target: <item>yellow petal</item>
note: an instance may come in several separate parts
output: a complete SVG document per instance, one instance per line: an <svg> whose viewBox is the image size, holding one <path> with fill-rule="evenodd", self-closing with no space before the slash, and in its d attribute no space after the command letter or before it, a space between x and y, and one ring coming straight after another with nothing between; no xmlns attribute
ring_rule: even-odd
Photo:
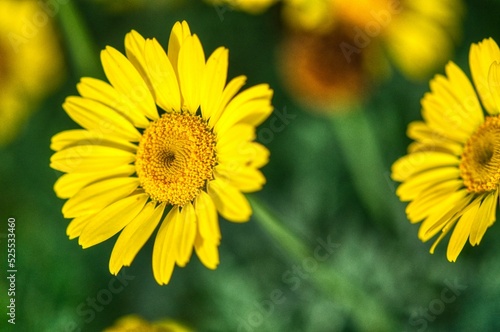
<svg viewBox="0 0 500 332"><path fill-rule="evenodd" d="M264 158L268 158L269 152L264 149L260 149L258 143L252 142L240 142L236 140L233 142L236 144L226 145L218 150L218 164L225 164L224 168L233 168L240 167L241 164L247 167L251 167L254 161L260 161Z"/></svg>
<svg viewBox="0 0 500 332"><path fill-rule="evenodd" d="M213 243L219 244L221 236L216 208L211 198L203 189L195 199L194 203L194 207L196 212L198 225L198 232L202 239L206 239Z"/></svg>
<svg viewBox="0 0 500 332"><path fill-rule="evenodd" d="M115 49L109 46L101 52L101 59L106 76L114 88L122 94L126 96L140 107L141 112L149 118L155 120L159 117L153 97L146 83L135 68L125 56Z"/></svg>
<svg viewBox="0 0 500 332"><path fill-rule="evenodd" d="M456 110L460 117L463 121L465 126L479 127L484 121L484 115L476 93L469 79L459 66L452 62L449 62L445 68L449 84L448 88L453 91L454 96L460 100L461 107Z"/></svg>
<svg viewBox="0 0 500 332"><path fill-rule="evenodd" d="M468 210L472 206L468 206L474 196L468 194L466 190L460 190L460 191L453 193L440 203L434 207L431 215L422 222L418 232L418 237L424 242L426 242L436 234L452 220L459 217Z"/></svg>
<svg viewBox="0 0 500 332"><path fill-rule="evenodd" d="M473 223L479 208L479 204L475 204L475 205L463 214L456 224L451 236L447 249L447 259L451 262L455 262L459 254L463 248L469 236L472 223Z"/></svg>
<svg viewBox="0 0 500 332"><path fill-rule="evenodd" d="M463 128L464 121L461 119L460 114L457 110L461 107L456 101L452 100L444 93L432 93L426 93L421 101L422 107L422 115L431 130L445 132L446 137L456 142L465 143L470 136L471 130L475 130L475 128Z"/></svg>
<svg viewBox="0 0 500 332"><path fill-rule="evenodd" d="M155 39L146 41L145 52L148 74L151 80L152 88L154 89L156 98L156 103L164 110L168 112L173 110L180 113L181 107L181 99L178 80L174 70L169 59L160 44Z"/></svg>
<svg viewBox="0 0 500 332"><path fill-rule="evenodd" d="M432 151L436 150L439 151L443 150L457 156L461 155L463 151L463 143L454 140L450 138L448 134L442 131L435 128L430 128L425 122L421 121L413 121L408 126L407 133L408 137L413 139L418 142L430 147L427 151ZM412 152L411 147L407 151Z"/></svg>
<svg viewBox="0 0 500 332"><path fill-rule="evenodd" d="M168 47L168 57L177 76L179 79L178 70L178 62L179 52L183 44L185 39L191 36L190 28L186 21L176 22L172 28L169 40Z"/></svg>
<svg viewBox="0 0 500 332"><path fill-rule="evenodd" d="M128 177L135 172L135 165L123 165L118 167L90 173L71 173L62 175L54 184L54 190L57 196L61 198L68 198L76 194L79 190L92 183L106 179L122 177Z"/></svg>
<svg viewBox="0 0 500 332"><path fill-rule="evenodd" d="M141 139L141 135L131 122L114 110L94 100L73 96L67 98L63 105L63 107L70 117L84 128L104 136L115 135L124 139L137 142Z"/></svg>
<svg viewBox="0 0 500 332"><path fill-rule="evenodd" d="M123 266L130 266L133 260L139 251L144 245L151 235L158 224L160 220L166 205L165 203L159 205L155 208L156 203L152 202L148 202L144 208L123 230L120 234L116 242L111 255L109 265L110 272L116 276Z"/></svg>
<svg viewBox="0 0 500 332"><path fill-rule="evenodd" d="M153 272L156 282L161 285L168 284L171 278L177 255L177 239L173 236L177 233L175 227L181 227L180 222L180 213L178 207L174 206L167 215L161 225L156 237L153 250Z"/></svg>
<svg viewBox="0 0 500 332"><path fill-rule="evenodd" d="M492 223L496 218L496 206L498 199L498 189L493 193L487 193L479 208L479 210L474 221L471 226L470 235L469 240L470 244L474 246L479 244L483 237L487 229Z"/></svg>
<svg viewBox="0 0 500 332"><path fill-rule="evenodd" d="M248 124L241 123L233 126L222 135L218 139L217 146L218 150L222 149L227 150L234 150L236 146L245 142L254 140L256 136L255 131L255 127Z"/></svg>
<svg viewBox="0 0 500 332"><path fill-rule="evenodd" d="M97 79L91 78L82 78L80 82L77 86L77 88L81 96L87 99L91 99L101 103L114 110L126 118L138 128L145 128L149 126L149 121L141 110L143 106L139 100L131 100L124 94L119 92L107 83Z"/></svg>
<svg viewBox="0 0 500 332"><path fill-rule="evenodd" d="M419 195L421 191L428 187L434 186L442 182L451 180L458 179L460 175L460 170L456 167L441 167L416 174L407 179L397 188L396 193L402 201L408 201L413 199Z"/></svg>
<svg viewBox="0 0 500 332"><path fill-rule="evenodd" d="M262 173L254 168L248 167L241 165L239 167L227 168L220 167L224 165L218 165L216 169L216 177L230 183L239 190L246 193L253 192L261 190L263 186L266 182L266 180Z"/></svg>
<svg viewBox="0 0 500 332"><path fill-rule="evenodd" d="M181 93L183 98L183 107L186 107L189 112L195 114L200 104L200 98L201 82L203 81L205 65L205 58L202 46L197 36L193 34L193 36L186 38L179 52L178 65L179 81L181 89Z"/></svg>
<svg viewBox="0 0 500 332"><path fill-rule="evenodd" d="M272 113L273 109L271 103L271 99L273 92L267 84L261 84L250 88L238 94L235 98L231 100L215 125L215 129L217 133L223 133L233 126L235 124L241 122L256 126L260 124Z"/></svg>
<svg viewBox="0 0 500 332"><path fill-rule="evenodd" d="M133 251L137 250L137 253L144 244L136 246L130 242L131 237L139 230L142 231L142 228L150 226L148 222L155 211L155 202L148 202L143 208L127 226L123 230L120 234L113 248L109 262L109 269L111 274L117 275L123 266L129 266L124 263L124 258L128 249L129 242L134 247Z"/></svg>
<svg viewBox="0 0 500 332"><path fill-rule="evenodd" d="M94 215L92 219L84 228L79 238L79 243L84 249L104 241L108 239L117 233L132 221L143 208L146 203L148 198L148 194L140 194L138 195L133 195L116 201L102 210L98 213Z"/></svg>
<svg viewBox="0 0 500 332"><path fill-rule="evenodd" d="M463 187L463 182L460 180L453 180L451 181L443 182L434 186L431 186L422 192L407 206L406 211L409 220L413 223L418 222L426 218L435 212L436 202L442 202L451 194Z"/></svg>
<svg viewBox="0 0 500 332"><path fill-rule="evenodd" d="M435 128L445 130L450 135L460 135L461 141L466 141L471 134L484 122L484 116L476 95L468 79L461 69L454 62L449 62L446 67L447 77L438 74L431 82L430 85L432 93L425 96L422 102L423 108L422 115L431 128Z"/></svg>
<svg viewBox="0 0 500 332"><path fill-rule="evenodd" d="M488 77L488 84L490 89L490 93L492 102L492 107L489 111L490 114L495 115L500 113L500 62L494 62L490 67Z"/></svg>
<svg viewBox="0 0 500 332"><path fill-rule="evenodd" d="M260 168L267 164L269 161L270 152L269 151L266 147L261 144L256 142L252 142L251 145L252 152L253 158L248 166L258 168Z"/></svg>
<svg viewBox="0 0 500 332"><path fill-rule="evenodd" d="M218 243L211 242L210 240L202 238L198 232L194 244L197 255L204 266L210 269L215 270L219 263Z"/></svg>
<svg viewBox="0 0 500 332"><path fill-rule="evenodd" d="M139 179L132 177L123 177L121 178L113 178L97 182L86 187L81 190L68 200L63 206L62 211L65 218L73 218L88 214L97 213L108 205L129 195L140 185Z"/></svg>
<svg viewBox="0 0 500 332"><path fill-rule="evenodd" d="M252 213L251 207L244 195L236 188L232 185L222 180L217 179L208 183L208 193L214 202L217 209L222 216L229 221L238 222L243 222L248 221Z"/></svg>
<svg viewBox="0 0 500 332"><path fill-rule="evenodd" d="M449 166L458 166L459 160L456 156L446 153L431 151L423 151L421 152L412 153L398 159L392 166L392 172L391 176L393 180L401 182L407 180L412 176L421 172Z"/></svg>
<svg viewBox="0 0 500 332"><path fill-rule="evenodd" d="M207 61L203 81L201 85L201 109L203 118L208 120L215 111L222 98L222 94L226 83L228 66L228 50L222 47L218 47L211 55Z"/></svg>
<svg viewBox="0 0 500 332"><path fill-rule="evenodd" d="M125 49L127 58L130 62L135 68L149 88L150 92L154 95L154 91L151 88L151 83L148 75L147 75L145 55L144 56L145 48L145 41L144 37L134 30L130 31L132 32L126 34L125 41Z"/></svg>
<svg viewBox="0 0 500 332"><path fill-rule="evenodd" d="M246 76L238 76L230 81L224 89L221 100L215 109L212 113L209 120L209 126L214 127L217 122L224 111L227 105L236 94L246 82Z"/></svg>
<svg viewBox="0 0 500 332"><path fill-rule="evenodd" d="M469 61L472 77L477 91L484 107L489 114L497 114L496 105L490 90L488 79L489 70L492 63L500 61L500 50L497 44L491 37L476 44L472 44L469 53Z"/></svg>
<svg viewBox="0 0 500 332"><path fill-rule="evenodd" d="M451 229L456 223L458 219L458 217L455 217L451 220L450 220L446 226L442 231L438 237L434 242L429 251L432 254L434 254L434 252L437 246L447 234L448 234Z"/></svg>
<svg viewBox="0 0 500 332"><path fill-rule="evenodd" d="M61 132L53 136L51 140L51 144L50 148L55 151L58 151L66 148L84 145L97 145L106 146L123 150L133 152L137 151L137 146L124 139L111 135L107 135L105 136L101 133L80 129L76 129L74 130L69 130Z"/></svg>
<svg viewBox="0 0 500 332"><path fill-rule="evenodd" d="M83 230L89 222L93 220L94 214L89 214L91 215L86 215L79 217L73 219L68 226L66 232L70 240L80 236Z"/></svg>
<svg viewBox="0 0 500 332"><path fill-rule="evenodd" d="M51 162L50 167L57 170L68 173L75 172L97 172L105 169L114 168L128 164L135 160L135 154L130 152L105 146L91 145L83 145L81 146L71 147L55 153L50 159Z"/></svg>
<svg viewBox="0 0 500 332"><path fill-rule="evenodd" d="M184 267L189 261L193 250L195 237L197 232L197 218L194 207L190 202L182 207L180 214L180 227L177 229L180 231L176 236L178 243L178 251L176 259L177 266Z"/></svg>

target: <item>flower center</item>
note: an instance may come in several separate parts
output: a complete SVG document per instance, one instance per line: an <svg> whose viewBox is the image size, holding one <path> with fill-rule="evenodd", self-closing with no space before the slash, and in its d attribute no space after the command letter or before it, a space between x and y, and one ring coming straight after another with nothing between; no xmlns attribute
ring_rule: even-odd
<svg viewBox="0 0 500 332"><path fill-rule="evenodd" d="M465 146L461 157L460 170L461 176L469 192L481 193L491 191L497 189L500 182L500 117L486 117L485 121L474 134L470 137Z"/></svg>
<svg viewBox="0 0 500 332"><path fill-rule="evenodd" d="M143 188L153 200L170 204L182 206L192 201L205 186L207 181L213 178L213 170L216 164L216 136L208 127L206 122L198 116L186 113L182 114L165 114L158 120L152 123L145 131L139 143L135 164L137 174Z"/></svg>

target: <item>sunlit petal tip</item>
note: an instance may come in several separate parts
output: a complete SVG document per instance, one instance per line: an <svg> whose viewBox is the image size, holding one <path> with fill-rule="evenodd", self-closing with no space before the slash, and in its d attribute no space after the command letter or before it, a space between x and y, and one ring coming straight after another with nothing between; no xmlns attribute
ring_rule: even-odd
<svg viewBox="0 0 500 332"><path fill-rule="evenodd" d="M492 108L489 110L491 114L500 114L500 61L494 61L491 65L488 72L488 83L490 92L492 99Z"/></svg>
<svg viewBox="0 0 500 332"><path fill-rule="evenodd" d="M167 55L156 39L151 39L146 41L145 50L145 57L147 61L147 67L152 86L155 92L157 105L166 111L175 111L179 112L181 109L181 99L179 85L175 71Z"/></svg>
<svg viewBox="0 0 500 332"><path fill-rule="evenodd" d="M242 193L231 184L223 180L214 180L209 183L208 188L208 193L214 202L217 209L222 216L228 220L234 222L245 222L249 221L252 214L252 209L248 201Z"/></svg>

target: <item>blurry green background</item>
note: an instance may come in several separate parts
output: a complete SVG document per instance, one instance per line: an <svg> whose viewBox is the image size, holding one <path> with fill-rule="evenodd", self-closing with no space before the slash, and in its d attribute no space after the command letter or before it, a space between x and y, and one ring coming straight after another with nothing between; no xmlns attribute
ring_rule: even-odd
<svg viewBox="0 0 500 332"><path fill-rule="evenodd" d="M2 276L0 302L0 331L100 331L125 314L136 313L149 320L171 317L199 331L344 331L370 330L370 321L361 322L364 312L369 320L371 307L364 307L363 297L372 301L391 319L390 331L495 331L500 329L500 259L499 224L494 225L487 233L480 246L472 248L467 244L456 263L449 263L445 257L447 238L431 256L428 251L432 242L423 244L417 238L418 225L410 225L404 213L405 204L399 202L394 192L397 184L390 180L390 164L405 153L410 140L405 135L407 123L420 118L420 99L428 89L428 82L411 83L397 73L388 81L375 87L365 105L364 120L368 120L376 140L380 143L385 172L379 174L366 166L366 177L356 178L351 169L371 164L359 146L364 146L363 126L357 127L357 116L343 117L334 123L299 106L283 88L276 67L276 55L283 31L278 5L257 16L208 5L200 0L164 1L162 7L147 1L145 6L116 9L102 1L76 1L75 6L94 44L95 51L88 63L78 64L70 52L75 34L63 29L64 9L55 18L62 45L66 53L67 74L63 85L47 98L24 126L16 140L0 151L0 222L1 276L6 273L7 217L16 218L16 329L7 323L7 280ZM187 20L193 32L199 35L207 55L220 45L230 49L229 78L247 74L249 86L263 82L269 83L275 92L273 103L277 110L295 116L286 127L264 142L271 151L271 161L263 170L269 183L256 195L310 251L309 259L297 259L255 217L247 224L231 224L221 219L220 265L216 271L206 270L194 255L187 268L176 268L169 286L159 286L154 280L151 267L153 237L140 252L131 267L121 271L124 287L108 272L108 262L115 238L83 251L76 240L69 241L65 233L69 222L61 216L63 201L55 196L52 186L60 174L49 168L51 136L63 130L77 128L60 106L66 96L76 94L76 84L82 76L105 77L99 66L96 72L90 64L99 60L99 50L109 44L123 52L124 35L133 28L146 37L156 37L166 48L171 27L177 20ZM453 59L469 76L468 55L470 44L490 36L500 42L500 1L470 1L467 5L462 38ZM310 259L320 242L335 242L335 248L324 261ZM120 288L105 305L98 304L94 310L87 301L102 295L111 287ZM349 281L352 288L335 286L335 279L325 280L328 270ZM455 285L455 297L447 303L440 301L443 292L450 298L449 285ZM269 128L269 119L259 129ZM362 191L362 181L371 181ZM350 143L353 150L345 152Z"/></svg>

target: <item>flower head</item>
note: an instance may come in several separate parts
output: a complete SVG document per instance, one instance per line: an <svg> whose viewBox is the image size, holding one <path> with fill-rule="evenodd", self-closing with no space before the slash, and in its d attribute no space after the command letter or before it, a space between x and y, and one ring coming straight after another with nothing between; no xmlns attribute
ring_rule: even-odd
<svg viewBox="0 0 500 332"><path fill-rule="evenodd" d="M0 133L0 146L6 145L14 139L24 122L36 107L37 103L48 93L52 91L61 81L63 71L62 54L57 38L57 34L52 25L51 18L36 1L27 1L5 0L0 2L0 119L2 126ZM39 26L43 21L43 27Z"/></svg>
<svg viewBox="0 0 500 332"><path fill-rule="evenodd" d="M268 150L255 141L255 128L269 116L273 109L270 102L273 93L265 83L238 92L247 79L243 76L235 77L226 85L228 50L222 47L215 50L206 61L202 46L197 36L191 33L187 22L177 22L172 29L167 52L153 39L145 39L134 30L125 37L126 56L110 46L101 52L101 58L105 73L110 83L90 78L83 78L77 87L81 96L68 97L63 106L70 117L85 129L61 132L53 137L51 148L57 152L51 157L51 167L66 173L55 183L55 193L62 198L69 198L62 210L64 217L73 219L66 232L71 239L79 237L79 244L86 248L106 240L121 231L110 258L110 273L117 274L122 266L129 266L140 249L160 223L153 250L153 272L158 284L168 284L175 264L184 267L191 257L193 246L202 264L213 270L219 264L218 247L221 237L217 217L217 212L229 221L242 222L248 221L253 210L242 193L260 190L266 180L259 170L268 160Z"/></svg>
<svg viewBox="0 0 500 332"><path fill-rule="evenodd" d="M321 109L326 105L349 104L362 98L368 83L390 76L392 63L408 78L416 80L426 78L437 67L443 65L450 56L455 42L458 38L462 6L461 0L452 0L427 2L416 0L403 0L399 1L385 0L355 0L351 1L337 0L285 0L283 10L284 20L290 28L282 48L280 56L286 84L295 96L309 104Z"/></svg>
<svg viewBox="0 0 500 332"><path fill-rule="evenodd" d="M478 245L489 227L495 222L500 180L500 51L495 41L490 38L471 46L469 60L474 86L460 68L451 61L446 67L446 76L438 75L430 82L431 92L426 94L422 100L422 115L424 120L411 123L408 128L408 136L416 141L409 146L409 153L395 162L392 168L392 178L403 183L397 188L397 194L402 201L411 201L406 210L409 220L414 223L422 221L418 235L423 242L441 233L431 248L431 254L439 242L453 229L446 255L449 261L455 261L468 239L472 246ZM481 107L480 100L485 111Z"/></svg>

